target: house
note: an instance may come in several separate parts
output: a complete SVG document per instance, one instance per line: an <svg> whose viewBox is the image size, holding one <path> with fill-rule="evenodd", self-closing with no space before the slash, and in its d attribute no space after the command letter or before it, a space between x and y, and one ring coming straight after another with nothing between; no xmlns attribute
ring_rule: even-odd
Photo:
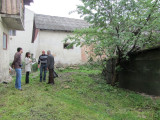
<svg viewBox="0 0 160 120"><path fill-rule="evenodd" d="M0 0L0 57L0 82L6 81L10 80L9 71L9 47L12 47L10 46L9 35L9 30L24 30L24 5L29 5L34 0Z"/></svg>
<svg viewBox="0 0 160 120"><path fill-rule="evenodd" d="M9 52L10 50L9 56L10 62L12 62L14 58L14 55L16 51L16 48L21 47L23 48L22 61L24 61L25 55L26 52L30 52L33 56L34 53L33 48L33 43L31 43L32 39L33 26L34 16L34 12L30 11L29 9L25 8L25 15L24 13L25 18L24 22L25 26L24 25L25 30L23 31L18 31L20 30L15 31L14 35L10 30L9 42L10 42Z"/></svg>
<svg viewBox="0 0 160 120"><path fill-rule="evenodd" d="M70 49L65 48L69 45L70 45L70 42L66 43L64 43L64 39L69 35L73 35L73 31L76 29L79 29L89 27L89 25L86 21L78 19L67 18L63 17L52 16L37 14L35 14L35 19L34 17L35 22L34 25L34 29L32 43L34 43L35 47L34 46L35 56L37 59L43 50L48 51L46 50L50 50L53 55L54 55L56 64L67 65L79 64L83 63L87 61L87 57L85 53L85 49L84 47L80 48L82 47L71 46Z"/></svg>

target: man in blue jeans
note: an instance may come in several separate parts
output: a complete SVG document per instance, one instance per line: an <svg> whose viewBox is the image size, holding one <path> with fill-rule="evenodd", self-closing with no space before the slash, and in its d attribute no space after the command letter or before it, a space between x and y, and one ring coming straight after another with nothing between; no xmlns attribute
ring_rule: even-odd
<svg viewBox="0 0 160 120"><path fill-rule="evenodd" d="M40 68L40 82L42 82L42 77L44 82L46 81L47 64L47 57L48 57L45 53L45 51L42 51L42 55L39 56L38 64L38 68ZM44 76L42 76L43 72L44 70Z"/></svg>
<svg viewBox="0 0 160 120"><path fill-rule="evenodd" d="M12 65L12 68L14 68L16 72L16 79L15 84L15 88L19 90L22 90L21 85L21 66L22 68L21 54L23 53L23 49L19 47L18 49L17 47L17 52L15 53L14 58Z"/></svg>

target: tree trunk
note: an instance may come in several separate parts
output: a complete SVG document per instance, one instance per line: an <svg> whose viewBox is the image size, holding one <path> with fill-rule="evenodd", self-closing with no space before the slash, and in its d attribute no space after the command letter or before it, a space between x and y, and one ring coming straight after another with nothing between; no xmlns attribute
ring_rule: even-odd
<svg viewBox="0 0 160 120"><path fill-rule="evenodd" d="M112 67L113 65L112 70L112 80L111 85L114 86L117 81L118 83L118 73L116 69L120 64L120 59L119 58L112 61Z"/></svg>
<svg viewBox="0 0 160 120"><path fill-rule="evenodd" d="M109 84L111 84L113 87L118 80L118 72L116 71L116 67L120 65L120 59L114 58L112 58L108 60L106 66L103 71L103 75L104 75L106 79L106 83Z"/></svg>

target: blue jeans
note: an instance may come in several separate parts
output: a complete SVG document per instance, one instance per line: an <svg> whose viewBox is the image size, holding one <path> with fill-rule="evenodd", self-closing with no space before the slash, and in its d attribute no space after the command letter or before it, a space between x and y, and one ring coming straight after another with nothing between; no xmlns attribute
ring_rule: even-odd
<svg viewBox="0 0 160 120"><path fill-rule="evenodd" d="M21 89L21 68L17 68L16 70L15 68L16 73L16 77L15 86L16 89Z"/></svg>
<svg viewBox="0 0 160 120"><path fill-rule="evenodd" d="M42 82L42 76L44 70L43 82L44 81L46 81L46 76L47 68L47 64L41 64L40 71L40 82Z"/></svg>

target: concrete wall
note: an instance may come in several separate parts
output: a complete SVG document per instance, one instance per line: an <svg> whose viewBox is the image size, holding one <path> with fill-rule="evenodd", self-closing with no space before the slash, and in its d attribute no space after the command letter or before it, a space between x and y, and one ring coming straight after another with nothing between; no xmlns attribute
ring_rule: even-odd
<svg viewBox="0 0 160 120"><path fill-rule="evenodd" d="M39 54L40 54L39 49L39 41L40 43L39 38L39 31L36 36L35 40L33 44L33 54L34 52L33 58L37 58L36 59L38 62Z"/></svg>
<svg viewBox="0 0 160 120"><path fill-rule="evenodd" d="M9 57L11 63L12 62L14 58L14 54L15 54L18 47L22 47L24 52L22 55L22 60L24 60L25 54L26 52L30 52L34 54L35 54L34 51L33 43L31 43L32 37L33 25L34 13L31 11L27 9L25 9L25 31L16 31L16 36L10 36L9 41L10 41L10 45L9 49L10 47L9 51L10 49L10 53Z"/></svg>
<svg viewBox="0 0 160 120"><path fill-rule="evenodd" d="M9 73L9 46L10 42L8 38L7 45L7 50L4 50L3 47L3 33L7 34L8 36L9 31L7 27L3 21L2 20L0 15L0 82L6 81L10 81L11 79Z"/></svg>
<svg viewBox="0 0 160 120"><path fill-rule="evenodd" d="M157 48L140 52L137 53L130 56L130 60L123 63L122 63L121 67L123 68L121 72L120 70L119 77L120 88L121 87L140 92L142 92L153 95L160 95L160 47L158 48Z"/></svg>
<svg viewBox="0 0 160 120"><path fill-rule="evenodd" d="M45 50L47 53L47 50L51 50L52 54L55 56L55 60L56 64L60 63L64 65L80 64L85 62L87 61L87 57L85 53L86 47L81 49L80 47L75 47L75 45L73 49L64 49L63 46L64 42L63 41L67 36L68 35L72 35L72 33L70 32L57 31L41 30L37 30L39 31L34 42L35 43L31 43L32 39L33 27L34 13L31 11L27 9L25 9L25 31L16 31L16 36L10 36L9 40L10 42L10 53L9 58L10 62L12 62L15 54L18 47L22 47L24 52L22 55L22 60L24 60L25 54L27 52L28 52L32 53L34 58L38 59L41 54L42 50Z"/></svg>
<svg viewBox="0 0 160 120"><path fill-rule="evenodd" d="M36 57L38 58L38 57L41 53L42 50L48 51L46 50L51 50L52 54L55 56L55 60L56 64L59 63L64 64L62 65L67 65L78 64L82 63L81 56L81 48L79 47L75 47L75 45L73 49L64 49L63 46L64 42L62 41L68 36L66 35L70 35L73 34L69 32L55 31L44 31L40 30L39 33L38 38L39 36L38 43L38 49Z"/></svg>

